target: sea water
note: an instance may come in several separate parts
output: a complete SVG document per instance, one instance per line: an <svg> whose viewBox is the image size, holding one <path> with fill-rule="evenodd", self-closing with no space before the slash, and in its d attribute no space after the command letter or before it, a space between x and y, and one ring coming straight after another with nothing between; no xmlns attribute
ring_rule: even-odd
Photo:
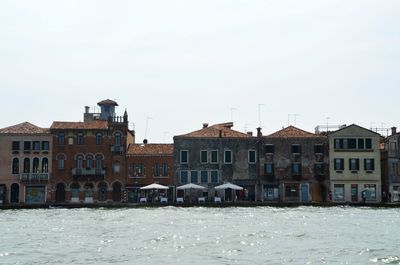
<svg viewBox="0 0 400 265"><path fill-rule="evenodd" d="M257 207L253 208L195 208L164 207L160 208L116 209L49 209L27 210L0 210L0 264L376 264L400 264L400 209L335 207L329 208L310 207L286 208Z"/></svg>

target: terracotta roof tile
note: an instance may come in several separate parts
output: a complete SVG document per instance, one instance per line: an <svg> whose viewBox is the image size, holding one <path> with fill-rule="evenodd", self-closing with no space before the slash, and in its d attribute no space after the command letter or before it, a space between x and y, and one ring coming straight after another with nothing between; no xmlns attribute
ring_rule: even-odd
<svg viewBox="0 0 400 265"><path fill-rule="evenodd" d="M115 101L108 99L104 100L103 100L97 103L99 105L109 105L118 106L118 105Z"/></svg>
<svg viewBox="0 0 400 265"><path fill-rule="evenodd" d="M315 134L305 131L293 126L289 126L285 128L267 136L265 137L295 137L299 138L312 137L325 137L320 135Z"/></svg>
<svg viewBox="0 0 400 265"><path fill-rule="evenodd" d="M221 124L217 124L186 134L178 136L178 137L199 138L248 138L253 136L248 135L248 134L237 131L230 129L233 127L233 123L223 123Z"/></svg>
<svg viewBox="0 0 400 265"><path fill-rule="evenodd" d="M19 124L8 127L1 129L0 128L0 133L3 134L46 134L50 133L49 129L45 128L41 128L35 125L28 122L24 122Z"/></svg>
<svg viewBox="0 0 400 265"><path fill-rule="evenodd" d="M173 155L173 144L133 144L129 145L127 154L130 155Z"/></svg>
<svg viewBox="0 0 400 265"><path fill-rule="evenodd" d="M88 130L95 129L99 129L101 130L108 129L108 122L103 120L93 120L95 121L81 122L68 122L54 121L50 129L84 129Z"/></svg>

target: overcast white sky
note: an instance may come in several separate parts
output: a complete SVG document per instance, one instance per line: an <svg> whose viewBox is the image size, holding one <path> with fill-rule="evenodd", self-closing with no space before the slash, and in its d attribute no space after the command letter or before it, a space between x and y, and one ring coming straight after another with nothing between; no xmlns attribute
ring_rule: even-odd
<svg viewBox="0 0 400 265"><path fill-rule="evenodd" d="M296 126L312 132L317 124L325 124L329 116L329 124L345 124L356 123L365 127L384 127L399 126L400 72L400 0L373 1L364 0L354 1L295 0L291 1L245 0L151 1L80 1L25 1L3 0L0 4L0 54L1 128L25 121L29 121L41 127L49 127L54 120L81 121L85 105L93 106L102 99L115 99L119 104L118 112L122 115L126 107L131 121L135 126L138 143L144 138L147 116L149 142L172 142L172 136L200 129L203 122L214 123L231 121L232 115L236 130L254 130L259 124L259 108L264 135L288 126L288 114L296 114ZM294 125L294 115L289 122Z"/></svg>

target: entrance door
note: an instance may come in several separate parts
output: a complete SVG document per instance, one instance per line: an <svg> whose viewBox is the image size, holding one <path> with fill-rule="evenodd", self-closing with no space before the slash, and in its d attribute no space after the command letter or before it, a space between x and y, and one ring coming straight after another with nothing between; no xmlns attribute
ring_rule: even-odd
<svg viewBox="0 0 400 265"><path fill-rule="evenodd" d="M101 202L103 202L107 200L107 184L103 182L104 183L100 183L98 187L98 193L99 191L98 200Z"/></svg>
<svg viewBox="0 0 400 265"><path fill-rule="evenodd" d="M65 202L65 185L63 183L59 183L58 185L57 183L56 190L56 203L61 203Z"/></svg>
<svg viewBox="0 0 400 265"><path fill-rule="evenodd" d="M306 203L310 202L309 201L309 185L307 184L301 184L301 202Z"/></svg>
<svg viewBox="0 0 400 265"><path fill-rule="evenodd" d="M17 183L13 183L11 186L11 195L10 202L13 203L19 203L19 185Z"/></svg>
<svg viewBox="0 0 400 265"><path fill-rule="evenodd" d="M6 191L5 185L0 185L0 204L1 204L5 203Z"/></svg>
<svg viewBox="0 0 400 265"><path fill-rule="evenodd" d="M120 202L121 200L121 184L117 182L113 184L113 190L112 195L114 203L115 202Z"/></svg>

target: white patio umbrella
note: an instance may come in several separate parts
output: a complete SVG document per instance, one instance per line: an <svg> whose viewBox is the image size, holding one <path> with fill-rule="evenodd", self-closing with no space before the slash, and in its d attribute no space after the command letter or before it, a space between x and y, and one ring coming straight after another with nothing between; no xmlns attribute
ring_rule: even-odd
<svg viewBox="0 0 400 265"><path fill-rule="evenodd" d="M243 190L243 187L233 184L228 182L229 183L227 183L214 187L214 189L218 190L227 189L229 188L233 190Z"/></svg>
<svg viewBox="0 0 400 265"><path fill-rule="evenodd" d="M165 186L155 183L139 188L142 190L153 190L151 189L160 190L167 190L170 188L166 186Z"/></svg>
<svg viewBox="0 0 400 265"><path fill-rule="evenodd" d="M178 190L190 190L190 202L191 200L192 194L191 196L192 190L202 190L206 189L205 187L192 183L188 183L190 184L187 184L177 187Z"/></svg>

